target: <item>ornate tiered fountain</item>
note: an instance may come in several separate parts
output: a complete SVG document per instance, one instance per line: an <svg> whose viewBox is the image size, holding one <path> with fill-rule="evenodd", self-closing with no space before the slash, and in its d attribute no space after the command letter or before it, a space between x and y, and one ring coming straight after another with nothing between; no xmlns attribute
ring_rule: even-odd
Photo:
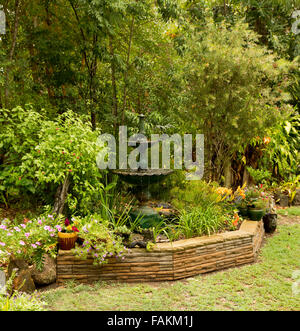
<svg viewBox="0 0 300 331"><path fill-rule="evenodd" d="M136 169L130 169L118 170L112 171L119 176L121 180L129 184L134 185L134 193L139 203L138 207L134 209L131 213L131 218L134 220L139 217L141 219L140 222L141 227L146 228L154 226L162 221L161 217L157 210L151 206L150 202L151 196L149 188L151 184L158 183L165 179L165 178L174 171L170 169L149 169L147 164L143 167L140 167ZM145 134L144 125L145 115L139 115L139 134ZM156 142L149 141L139 142L146 149Z"/></svg>

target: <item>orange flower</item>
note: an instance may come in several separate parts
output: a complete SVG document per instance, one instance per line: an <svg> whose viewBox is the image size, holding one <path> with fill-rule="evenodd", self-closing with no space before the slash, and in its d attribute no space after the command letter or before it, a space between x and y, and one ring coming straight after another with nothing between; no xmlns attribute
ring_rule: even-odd
<svg viewBox="0 0 300 331"><path fill-rule="evenodd" d="M236 227L238 224L238 222L240 218L238 214L236 212L234 215L234 220L233 218L232 224Z"/></svg>
<svg viewBox="0 0 300 331"><path fill-rule="evenodd" d="M263 138L263 143L265 144L269 144L271 142L271 138L267 136Z"/></svg>

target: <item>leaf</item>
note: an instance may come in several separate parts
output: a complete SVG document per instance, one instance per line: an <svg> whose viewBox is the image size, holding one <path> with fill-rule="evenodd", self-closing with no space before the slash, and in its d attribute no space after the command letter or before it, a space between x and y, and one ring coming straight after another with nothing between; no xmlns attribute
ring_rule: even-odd
<svg viewBox="0 0 300 331"><path fill-rule="evenodd" d="M285 122L286 125L284 127L287 133L288 134L289 134L292 127L292 124L288 121Z"/></svg>

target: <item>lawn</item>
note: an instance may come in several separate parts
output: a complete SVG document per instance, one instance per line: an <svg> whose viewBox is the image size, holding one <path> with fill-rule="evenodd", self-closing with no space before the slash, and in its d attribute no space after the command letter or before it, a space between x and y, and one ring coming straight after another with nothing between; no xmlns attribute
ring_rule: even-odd
<svg viewBox="0 0 300 331"><path fill-rule="evenodd" d="M293 207L285 208L277 209L277 214L287 216L300 216L300 207L298 206L291 206Z"/></svg>
<svg viewBox="0 0 300 331"><path fill-rule="evenodd" d="M63 310L82 311L86 310L129 311L172 311L176 310L180 311L235 310L251 310L255 311L268 310L285 311L300 310L300 294L293 293L292 285L295 281L292 274L300 268L300 226L298 217L295 217L297 224L279 225L274 235L268 235L261 250L257 263L241 267L205 275L201 275L187 280L165 283L129 284L97 282L92 285L80 285L70 281L65 286L43 292L42 297L48 303L47 310Z"/></svg>

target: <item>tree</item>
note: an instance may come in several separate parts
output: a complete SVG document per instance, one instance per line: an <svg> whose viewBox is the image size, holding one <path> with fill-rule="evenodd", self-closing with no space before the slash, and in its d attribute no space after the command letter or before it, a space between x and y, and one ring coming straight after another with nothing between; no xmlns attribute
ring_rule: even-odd
<svg viewBox="0 0 300 331"><path fill-rule="evenodd" d="M220 181L222 176L226 174L225 183L230 185L231 160L237 151L251 141L251 139L264 133L265 128L274 125L281 118L281 112L288 111L289 107L283 104L285 95L280 91L284 89L286 84L284 76L288 71L289 63L283 60L276 62L276 58L264 47L257 45L257 35L248 29L247 25L241 22L229 27L224 23L217 24L212 20L208 20L204 31L195 31L187 43L188 51L185 56L186 64L185 72L186 82L186 92L189 96L189 102L186 111L187 117L183 117L187 125L193 127L195 131L199 131L205 134L206 171L209 178Z"/></svg>

